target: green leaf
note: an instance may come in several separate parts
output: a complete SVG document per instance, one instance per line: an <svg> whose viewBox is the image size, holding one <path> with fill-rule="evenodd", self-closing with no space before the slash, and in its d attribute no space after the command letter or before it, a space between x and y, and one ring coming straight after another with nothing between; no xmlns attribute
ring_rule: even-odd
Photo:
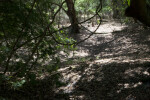
<svg viewBox="0 0 150 100"><path fill-rule="evenodd" d="M128 4L129 7L130 5L130 0L127 0Z"/></svg>
<svg viewBox="0 0 150 100"><path fill-rule="evenodd" d="M25 80L19 80L21 81L12 82L12 87L15 89L17 89L23 86L23 84L27 81Z"/></svg>

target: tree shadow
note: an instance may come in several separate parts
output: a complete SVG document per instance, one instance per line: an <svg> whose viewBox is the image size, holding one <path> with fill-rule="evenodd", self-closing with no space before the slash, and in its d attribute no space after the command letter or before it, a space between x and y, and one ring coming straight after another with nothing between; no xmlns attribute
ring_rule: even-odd
<svg viewBox="0 0 150 100"><path fill-rule="evenodd" d="M90 38L93 38L88 40L78 46L83 48L80 48L84 50L84 49L88 52L88 56L98 56L100 58L108 58L112 57L127 56L131 57L135 59L139 57L139 58L144 57L150 57L148 56L150 53L150 46L149 48L150 42L150 37L149 32L150 34L150 29L144 30L141 28L140 30L140 26L135 26L131 27L126 27L123 29L119 31L115 31L111 33L102 34L97 34Z"/></svg>
<svg viewBox="0 0 150 100"><path fill-rule="evenodd" d="M146 71L149 66L150 68L150 62L146 62L144 63L139 64L135 63L113 63L102 65L100 64L96 64L81 66L78 67L72 70L70 74L77 73L76 76L71 76L70 78L72 82L78 81L71 87L73 88L71 92L69 92L70 91L69 88L64 91L68 91L68 94L70 95L70 98L77 100L131 100L126 98L133 98L132 100L141 100L149 100L150 96L149 94L150 90L150 83L144 83L144 81L142 80L150 79L149 77L150 72L149 74L146 74ZM79 78L77 81L76 78L77 76L79 76ZM80 68L79 67L82 67L82 69Z"/></svg>
<svg viewBox="0 0 150 100"><path fill-rule="evenodd" d="M149 94L150 92L150 72L147 71L150 67L150 29L143 29L142 27L135 25L136 26L132 25L134 26L126 27L123 29L118 31L114 31L110 33L98 33L93 36L88 40L83 43L81 43L78 47L88 52L88 56L86 57L93 57L93 61L88 61L81 64L78 63L77 65L71 65L67 70L63 72L64 79L66 79L68 83L67 88L66 87L62 89L67 94L68 94L71 99L69 100L126 100L149 100L150 96Z"/></svg>
<svg viewBox="0 0 150 100"><path fill-rule="evenodd" d="M61 78L60 74L58 73L51 76L51 75L44 76L43 74L43 78L30 81L25 83L22 87L14 89L15 88L10 88L13 87L7 84L4 85L6 86L0 86L0 100L61 100L62 98L66 100L70 99L69 98L68 94L60 93L62 94L58 93L55 92L57 88L61 86L65 86L67 84L63 82L58 79Z"/></svg>

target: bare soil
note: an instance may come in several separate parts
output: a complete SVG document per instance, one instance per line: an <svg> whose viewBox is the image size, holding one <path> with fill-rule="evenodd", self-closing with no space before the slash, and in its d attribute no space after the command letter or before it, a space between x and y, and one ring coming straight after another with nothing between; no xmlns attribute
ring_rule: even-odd
<svg viewBox="0 0 150 100"><path fill-rule="evenodd" d="M42 80L36 81L36 85L26 84L26 86L20 90L16 91L10 90L5 91L0 89L1 93L0 100L150 100L150 28L145 29L143 26L136 24L130 24L128 25L122 24L117 21L112 20L108 20L101 24L101 25L94 35L93 35L88 39L77 46L78 50L70 52L69 56L63 55L63 52L59 53L62 55L62 63L59 72L62 76L60 79L65 84L60 87L54 85L57 79L57 75L49 77L49 75ZM81 33L73 36L71 36L78 41L82 40L90 35L88 31L81 29ZM89 23L89 25L85 24L84 26L88 28L88 29L92 31L96 28L96 24L93 28ZM6 99L1 98L1 96L5 97Z"/></svg>
<svg viewBox="0 0 150 100"><path fill-rule="evenodd" d="M150 61L150 28L145 29L143 26L137 24L123 25L115 21L108 21L103 23L94 35L90 38L82 43L78 45L78 50L71 53L70 55L70 59L74 59L72 63L67 65L63 64L62 68L59 70L62 74L65 82L67 82L67 85L58 89L57 92L62 93L68 94L68 99L71 100L150 100ZM82 32L75 37L78 41L83 39L87 37L90 33L86 31L80 31ZM87 28L92 31L97 27L88 27L88 24ZM64 100L66 99L61 99Z"/></svg>

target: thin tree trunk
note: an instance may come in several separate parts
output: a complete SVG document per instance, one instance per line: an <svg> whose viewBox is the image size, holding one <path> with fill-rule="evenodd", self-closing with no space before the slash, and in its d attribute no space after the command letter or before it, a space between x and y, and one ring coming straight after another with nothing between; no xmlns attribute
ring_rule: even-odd
<svg viewBox="0 0 150 100"><path fill-rule="evenodd" d="M72 0L65 0L68 8L67 14L69 17L69 18L71 25L71 32L74 33L79 33L78 18L77 20L76 12L74 6L74 4Z"/></svg>

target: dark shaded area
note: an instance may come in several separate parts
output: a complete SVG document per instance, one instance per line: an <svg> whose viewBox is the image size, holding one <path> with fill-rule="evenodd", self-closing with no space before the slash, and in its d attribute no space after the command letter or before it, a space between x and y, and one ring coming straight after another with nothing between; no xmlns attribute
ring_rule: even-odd
<svg viewBox="0 0 150 100"><path fill-rule="evenodd" d="M0 100L61 100L59 99L64 98L64 100L65 100L69 98L67 94L59 94L55 93L55 89L61 86L65 86L65 83L62 82L57 79L61 77L59 73L51 76L47 75L49 76L44 76L44 79L39 79L25 83L23 86L23 87L17 89L9 88L11 87L7 84L3 84L3 86L0 86Z"/></svg>
<svg viewBox="0 0 150 100"><path fill-rule="evenodd" d="M149 0L131 0L130 5L125 11L125 15L128 17L133 17L133 18L138 20L142 22L144 24L148 26L150 26L150 20L149 22L150 16L149 14L150 10Z"/></svg>
<svg viewBox="0 0 150 100"><path fill-rule="evenodd" d="M146 75L143 74L144 71L149 67L150 67L150 62L146 62L144 63L139 64L135 63L112 63L104 65L93 64L87 72L86 69L90 67L88 66L83 66L85 67L79 70L81 71L77 71L77 69L71 70L74 72L78 72L81 77L79 81L74 85L75 89L73 91L70 95L75 99L84 100L131 100L126 98L130 97L129 96L137 98L135 99L138 100L149 100L150 96L149 94L150 90L150 83L144 83L143 80L147 80L150 79L150 77Z"/></svg>

